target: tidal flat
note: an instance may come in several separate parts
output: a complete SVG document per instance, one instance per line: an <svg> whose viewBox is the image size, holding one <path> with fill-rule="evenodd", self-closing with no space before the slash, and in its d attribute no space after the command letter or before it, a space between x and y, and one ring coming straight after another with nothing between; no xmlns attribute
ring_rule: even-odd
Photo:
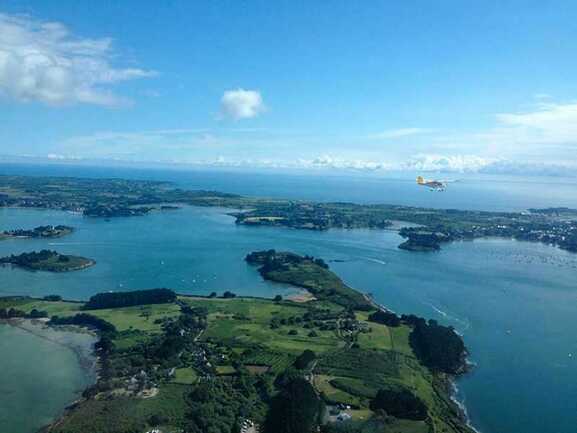
<svg viewBox="0 0 577 433"><path fill-rule="evenodd" d="M17 320L0 322L0 372L0 432L33 433L51 422L62 413L63 409L79 397L82 391L96 380L96 360L91 350L97 338L93 334L62 329L58 330L46 327L40 322L33 323L29 320Z"/></svg>

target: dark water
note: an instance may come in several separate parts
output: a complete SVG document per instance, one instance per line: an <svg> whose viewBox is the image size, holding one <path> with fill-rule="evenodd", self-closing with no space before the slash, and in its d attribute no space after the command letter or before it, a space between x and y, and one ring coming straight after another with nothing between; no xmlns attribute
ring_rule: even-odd
<svg viewBox="0 0 577 433"><path fill-rule="evenodd" d="M230 290L240 294L266 296L288 292L285 288L263 282L255 270L243 262L244 255L251 250L266 248L286 249L340 261L331 263L332 268L352 286L375 295L377 300L397 311L414 313L453 325L463 334L477 368L458 383L474 425L485 433L573 433L577 424L577 339L574 331L577 327L577 255L544 245L503 240L488 240L450 244L437 254L417 254L398 250L399 236L394 232L362 230L333 230L322 233L295 230L236 226L223 210L186 208L179 211L152 214L141 218L95 220L64 212L0 209L0 229L52 223L70 224L78 229L73 235L53 242L30 240L11 240L0 243L0 256L49 246L64 253L79 254L96 259L98 265L87 270L65 274L37 273L8 268L0 269L0 293L42 295L54 293L75 299L85 299L97 291L161 287L170 287L184 293L203 293ZM532 201L519 192L514 201L525 207L538 206L550 199L543 196ZM280 177L281 189L298 180ZM447 197L442 194L423 192L424 197ZM408 193L402 200L416 200L420 196ZM540 184L534 191L547 191L550 185ZM575 198L568 197L565 204L577 207ZM338 193L332 190L322 196ZM238 180L236 189L245 181Z"/></svg>

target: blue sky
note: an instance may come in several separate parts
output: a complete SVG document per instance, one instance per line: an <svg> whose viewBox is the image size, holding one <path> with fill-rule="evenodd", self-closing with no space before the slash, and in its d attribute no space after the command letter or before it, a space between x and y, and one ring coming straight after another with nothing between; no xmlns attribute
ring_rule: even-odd
<svg viewBox="0 0 577 433"><path fill-rule="evenodd" d="M577 164L577 3L570 1L274 1L165 1L80 2L71 0L47 1L4 1L0 5L0 155L70 158L109 159L207 164L350 167L364 169L399 168L473 170L495 164L504 167L550 164L556 166Z"/></svg>

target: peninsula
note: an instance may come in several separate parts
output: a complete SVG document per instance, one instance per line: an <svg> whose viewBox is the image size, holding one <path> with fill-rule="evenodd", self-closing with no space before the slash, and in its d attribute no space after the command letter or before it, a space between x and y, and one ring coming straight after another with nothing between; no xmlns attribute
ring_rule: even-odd
<svg viewBox="0 0 577 433"><path fill-rule="evenodd" d="M167 289L146 290L100 294L83 303L63 301L57 297L0 299L0 308L17 312L16 317L50 316L49 326L85 326L97 331L100 337L95 349L101 361L97 384L84 391L82 399L68 408L63 416L43 431L54 433L123 433L152 431L185 431L189 433L224 432L302 433L375 432L394 433L472 433L450 394L451 377L464 372L466 350L462 340L451 328L410 315L400 316L377 307L367 298L346 285L328 267L322 259L270 250L247 254L247 262L260 267L260 273L267 279L295 285L311 292L315 298L307 302L295 302L278 296L273 299L241 297L229 292L204 297L179 295Z"/></svg>
<svg viewBox="0 0 577 433"><path fill-rule="evenodd" d="M29 270L37 271L58 272L69 272L84 269L94 265L96 261L79 256L58 254L58 252L49 250L42 250L38 252L34 251L29 253L23 253L19 255L13 255L0 258L0 264L9 264Z"/></svg>
<svg viewBox="0 0 577 433"><path fill-rule="evenodd" d="M564 208L530 209L524 212L495 212L424 208L383 204L325 203L276 199L244 197L239 195L203 190L183 190L168 182L113 179L91 179L54 177L0 176L0 207L11 206L56 209L80 212L89 217L124 217L141 216L170 204L226 207L240 210L231 214L239 225L262 226L273 226L300 229L315 230L368 228L373 229L390 229L395 221L414 225L400 230L399 234L406 239L401 248L412 251L434 251L440 249L443 243L459 240L469 240L488 237L495 237L545 243L573 252L577 252L577 209Z"/></svg>

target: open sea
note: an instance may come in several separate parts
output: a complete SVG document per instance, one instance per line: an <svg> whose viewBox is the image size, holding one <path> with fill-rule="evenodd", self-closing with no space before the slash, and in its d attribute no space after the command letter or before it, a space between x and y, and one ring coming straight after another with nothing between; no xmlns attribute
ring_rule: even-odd
<svg viewBox="0 0 577 433"><path fill-rule="evenodd" d="M186 208L172 212L156 213L136 218L88 219L73 213L24 209L0 209L0 230L49 224L68 224L77 228L73 235L53 241L11 240L0 242L0 256L47 247L69 254L78 254L95 259L98 265L86 270L63 274L32 272L6 267L0 269L0 295L60 295L72 299L84 299L100 291L168 287L183 293L200 294L230 290L240 295L269 296L286 293L294 289L262 281L256 270L242 261L249 251L267 248L284 249L325 258L336 273L354 288L373 294L377 301L400 313L413 313L451 325L463 334L476 368L458 382L460 400L464 401L472 424L483 433L576 433L577 420L577 255L545 245L496 239L451 243L438 253L420 254L399 250L400 237L393 231L353 230L332 230L322 233L287 229L236 226L226 209ZM0 174L55 175L172 180L182 187L219 190L249 195L369 203L387 203L449 208L520 211L532 207L562 206L577 207L577 179L451 175L456 181L443 194L415 186L413 175L401 174L387 178L361 174L347 175L201 170L194 171L56 166L0 165ZM60 412L64 405L75 398L78 385L88 379L73 356L55 360L47 356L35 356L35 348L46 342L0 324L0 432L30 433ZM50 384L45 381L45 370L59 364L61 376ZM25 393L18 389L22 377L30 384ZM56 396L59 406L41 403ZM22 424L23 413L32 421ZM6 380L7 371L14 380Z"/></svg>

